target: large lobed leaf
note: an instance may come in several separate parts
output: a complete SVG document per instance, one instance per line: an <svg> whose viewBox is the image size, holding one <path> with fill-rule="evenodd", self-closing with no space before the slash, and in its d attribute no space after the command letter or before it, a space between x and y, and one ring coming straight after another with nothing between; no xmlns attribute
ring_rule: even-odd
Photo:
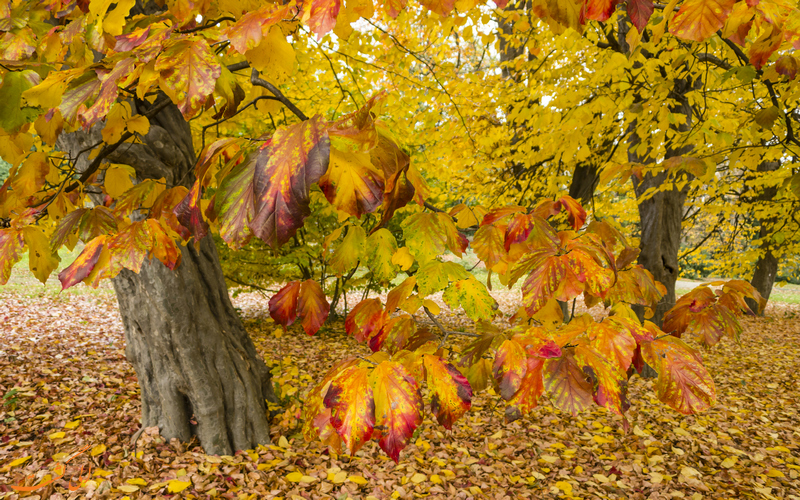
<svg viewBox="0 0 800 500"><path fill-rule="evenodd" d="M306 217L310 215L309 196L311 186L319 180L327 169L330 155L330 145L324 119L318 115L308 120L276 131L268 145L261 151L255 167L254 184L255 214L250 224L253 233L267 243L276 248L288 241L303 224Z"/></svg>
<svg viewBox="0 0 800 500"><path fill-rule="evenodd" d="M401 363L390 361L384 361L375 368L370 375L370 383L373 391L375 411L375 435L382 450L398 463L400 451L406 447L415 431L422 421L422 399L418 385Z"/></svg>

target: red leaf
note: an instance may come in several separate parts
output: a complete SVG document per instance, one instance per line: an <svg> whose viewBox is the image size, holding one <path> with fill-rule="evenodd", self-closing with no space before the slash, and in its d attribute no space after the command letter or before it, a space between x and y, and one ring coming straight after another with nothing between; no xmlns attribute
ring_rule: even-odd
<svg viewBox="0 0 800 500"><path fill-rule="evenodd" d="M527 358L526 353L522 346L513 340L505 340L498 349L495 358L493 369L494 377L500 389L501 396L506 400L510 400L519 389L527 369Z"/></svg>
<svg viewBox="0 0 800 500"><path fill-rule="evenodd" d="M556 206L560 206L567 214L569 223L570 223L574 230L579 230L584 224L588 215L585 210L578 201L567 195L565 195L556 202Z"/></svg>
<svg viewBox="0 0 800 500"><path fill-rule="evenodd" d="M81 253L71 265L59 273L58 277L62 285L62 290L66 289L84 280L92 274L99 260L106 243L106 235L100 235L88 242Z"/></svg>
<svg viewBox="0 0 800 500"><path fill-rule="evenodd" d="M634 25L640 33L642 33L650 18L654 10L654 5L652 0L628 0L628 14Z"/></svg>
<svg viewBox="0 0 800 500"><path fill-rule="evenodd" d="M313 33L315 33L319 39L334 28L336 24L336 20L341 6L341 0L303 0L302 8L303 12L302 17Z"/></svg>
<svg viewBox="0 0 800 500"><path fill-rule="evenodd" d="M586 19L600 21L607 21L616 8L617 4L622 0L592 0L585 3L585 10L584 15Z"/></svg>
<svg viewBox="0 0 800 500"><path fill-rule="evenodd" d="M291 325L297 318L298 301L300 292L301 284L299 281L293 281L288 283L275 294L269 301L269 309L272 319L284 327Z"/></svg>
<svg viewBox="0 0 800 500"><path fill-rule="evenodd" d="M383 327L389 317L384 310L379 299L375 298L362 301L354 307L345 320L345 328L347 333L354 336L357 341L362 342L369 340L372 336L378 334Z"/></svg>
<svg viewBox="0 0 800 500"><path fill-rule="evenodd" d="M251 236L250 224L254 213L254 203L253 178L259 156L255 155L233 167L229 174L220 182L216 197L216 210L219 215L220 223L220 237L234 249L240 248L250 240Z"/></svg>
<svg viewBox="0 0 800 500"><path fill-rule="evenodd" d="M150 218L147 220L149 232L152 238L151 254L165 265L169 269L173 270L180 264L182 257L181 249L176 243L172 236L167 233L158 220Z"/></svg>
<svg viewBox="0 0 800 500"><path fill-rule="evenodd" d="M288 241L303 224L306 217L310 215L309 196L311 185L319 180L328 167L330 152L330 145L323 118L318 115L311 119L276 131L269 145L259 154L254 177L255 209L256 214L250 225L255 235L275 248Z"/></svg>
<svg viewBox="0 0 800 500"><path fill-rule="evenodd" d="M329 315L330 306L319 284L314 280L307 280L302 283L300 287L297 306L299 316L302 317L302 325L305 332L309 335L313 335L318 331Z"/></svg>
<svg viewBox="0 0 800 500"><path fill-rule="evenodd" d="M185 118L189 119L198 113L203 107L208 96L214 91L216 80L220 77L222 68L218 59L203 37L193 37L166 42L166 48L156 60L155 68L163 82L160 87L178 107Z"/></svg>
<svg viewBox="0 0 800 500"><path fill-rule="evenodd" d="M375 413L375 436L378 440L379 445L396 463L399 459L399 454L407 445L415 431L422 421L422 399L418 385L405 368L399 363L391 361L384 361L374 369L370 376L370 383L374 395Z"/></svg>
<svg viewBox="0 0 800 500"><path fill-rule="evenodd" d="M194 183L192 188L183 200L175 206L173 212L181 225L187 228L196 241L199 241L208 234L209 227L203 216L201 205L202 189L199 180Z"/></svg>

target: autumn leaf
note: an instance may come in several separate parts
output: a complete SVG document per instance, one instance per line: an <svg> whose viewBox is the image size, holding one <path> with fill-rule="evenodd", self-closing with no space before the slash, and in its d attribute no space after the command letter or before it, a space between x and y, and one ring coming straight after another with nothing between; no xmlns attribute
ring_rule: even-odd
<svg viewBox="0 0 800 500"><path fill-rule="evenodd" d="M374 396L375 414L375 435L382 450L388 454L395 462L399 462L399 453L406 447L415 431L422 421L422 400L417 383L400 363L390 361L386 361L379 364L372 372L369 378Z"/></svg>
<svg viewBox="0 0 800 500"><path fill-rule="evenodd" d="M330 306L325 296L323 291L317 282L313 280L305 280L300 286L297 303L298 316L302 318L302 325L305 332L309 335L313 335L317 332L328 317Z"/></svg>
<svg viewBox="0 0 800 500"><path fill-rule="evenodd" d="M345 323L346 332L350 335L352 335L360 342L366 341L381 330L386 322L388 317L382 306L380 299L369 299L359 302L350 312L346 318Z"/></svg>
<svg viewBox="0 0 800 500"><path fill-rule="evenodd" d="M684 39L696 41L703 41L722 28L734 5L735 0L687 0L682 4L680 9L671 22L669 32Z"/></svg>
<svg viewBox="0 0 800 500"><path fill-rule="evenodd" d="M12 229L0 229L0 285L5 285L10 278L12 267L20 260L23 250L25 244L23 235L20 231Z"/></svg>
<svg viewBox="0 0 800 500"><path fill-rule="evenodd" d="M298 304L301 286L301 282L297 281L293 281L288 283L277 292L269 301L269 308L270 316L279 324L285 327L289 326L296 320L297 316Z"/></svg>
<svg viewBox="0 0 800 500"><path fill-rule="evenodd" d="M659 374L655 386L658 398L663 402L680 413L689 414L699 413L711 407L716 402L716 392L714 383L703 364L700 355L678 338L670 336L666 336L647 342L641 343L641 350L644 361Z"/></svg>
<svg viewBox="0 0 800 500"><path fill-rule="evenodd" d="M373 391L369 379L369 369L356 365L344 369L341 375L331 382L330 387L324 398L325 407L331 409L330 423L344 442L351 455L355 454L372 436L375 423L375 402L373 396Z"/></svg>
<svg viewBox="0 0 800 500"><path fill-rule="evenodd" d="M505 412L505 422L509 423L519 419L528 414L538 406L539 399L544 392L543 369L545 363L545 359L530 358L525 359L526 367L524 376L520 382L518 390L508 402Z"/></svg>
<svg viewBox="0 0 800 500"><path fill-rule="evenodd" d="M220 77L222 68L214 53L204 38L178 38L168 43L164 51L157 59L155 65L155 71L159 72L161 88L179 108L184 117L188 119L196 115L205 103L207 97L214 91L216 79Z"/></svg>
<svg viewBox="0 0 800 500"><path fill-rule="evenodd" d="M468 317L475 321L482 318L491 318L494 314L494 310L497 306L496 302L491 296L484 285L472 276L467 279L464 279L453 282L445 291L443 295L444 302L454 310L461 305Z"/></svg>
<svg viewBox="0 0 800 500"><path fill-rule="evenodd" d="M250 226L254 234L275 248L283 244L291 238L309 214L309 193L312 184L317 182L325 172L328 166L330 151L329 141L322 117L316 116L311 119L276 131L269 144L263 151L263 160L256 163L254 178L255 214Z"/></svg>
<svg viewBox="0 0 800 500"><path fill-rule="evenodd" d="M452 429L452 424L471 408L472 391L466 378L458 369L451 364L443 361L438 357L426 353L423 357L423 363L425 368L427 385L430 392L431 404L431 410L436 417L438 422L448 430Z"/></svg>
<svg viewBox="0 0 800 500"><path fill-rule="evenodd" d="M62 290L70 287L82 281L91 275L93 271L96 273L96 267L100 261L101 254L105 248L106 242L106 235L100 235L88 242L80 254L72 264L59 273L58 277L62 285Z"/></svg>
<svg viewBox="0 0 800 500"><path fill-rule="evenodd" d="M521 385L527 369L527 357L524 349L516 342L512 340L505 340L500 346L497 351L493 367L493 371L495 380L500 389L501 396L506 400L510 400L519 389Z"/></svg>
<svg viewBox="0 0 800 500"><path fill-rule="evenodd" d="M544 385L551 395L552 400L555 406L574 415L590 406L592 402L593 387L587 376L578 365L573 349L565 349L563 354L560 358L548 359L544 365Z"/></svg>

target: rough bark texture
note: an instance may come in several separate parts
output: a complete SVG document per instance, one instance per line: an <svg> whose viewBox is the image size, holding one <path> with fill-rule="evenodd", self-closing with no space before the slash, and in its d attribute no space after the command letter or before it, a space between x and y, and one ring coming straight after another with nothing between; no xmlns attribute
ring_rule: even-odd
<svg viewBox="0 0 800 500"><path fill-rule="evenodd" d="M269 370L259 356L231 304L213 241L208 236L198 245L182 249L182 264L173 272L156 260L145 262L139 275L126 270L113 280L125 329L127 346L126 353L138 376L142 393L142 426L158 426L163 437L187 440L196 435L207 454L226 454L269 442L268 421L265 399L275 401ZM189 126L175 106L170 105L150 119L151 127L142 144L125 144L107 158L111 162L131 165L136 171L139 179L164 178L168 186L189 185L194 181L192 171L195 159ZM59 145L74 158L77 152L101 140L101 125L89 131L63 135ZM138 101L133 104L136 111L142 113L151 108L150 104ZM78 171L85 169L88 163L85 154L77 162Z"/></svg>
<svg viewBox="0 0 800 500"><path fill-rule="evenodd" d="M775 253L770 236L772 229L778 221L774 218L768 218L760 220L759 237L761 241L760 247L761 254L758 260L750 283L767 301L771 294L777 274L779 262L778 257ZM752 201L757 204L771 201L777 194L777 187L767 187ZM757 172L773 172L781 166L780 161L765 161L758 164ZM747 298L746 301L751 310L762 315L764 311L759 309L759 305L754 300Z"/></svg>
<svg viewBox="0 0 800 500"><path fill-rule="evenodd" d="M182 262L174 272L156 260L144 266L138 275L126 270L113 280L126 333L126 356L135 367L142 391L142 423L145 427L158 426L163 436L187 441L196 434L206 452L212 454L231 454L233 450L247 449L270 442L265 398L273 396L269 370L257 354L230 301L213 241L205 237L196 250L192 244L182 250Z"/></svg>

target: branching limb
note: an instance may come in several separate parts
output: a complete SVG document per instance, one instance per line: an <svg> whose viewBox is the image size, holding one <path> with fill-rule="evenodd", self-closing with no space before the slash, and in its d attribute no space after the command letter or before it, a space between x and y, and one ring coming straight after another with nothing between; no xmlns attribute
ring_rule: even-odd
<svg viewBox="0 0 800 500"><path fill-rule="evenodd" d="M304 121L308 120L308 117L287 98L283 94L279 89L269 82L259 77L258 70L253 69L250 80L251 84L265 88L268 90L297 117Z"/></svg>

